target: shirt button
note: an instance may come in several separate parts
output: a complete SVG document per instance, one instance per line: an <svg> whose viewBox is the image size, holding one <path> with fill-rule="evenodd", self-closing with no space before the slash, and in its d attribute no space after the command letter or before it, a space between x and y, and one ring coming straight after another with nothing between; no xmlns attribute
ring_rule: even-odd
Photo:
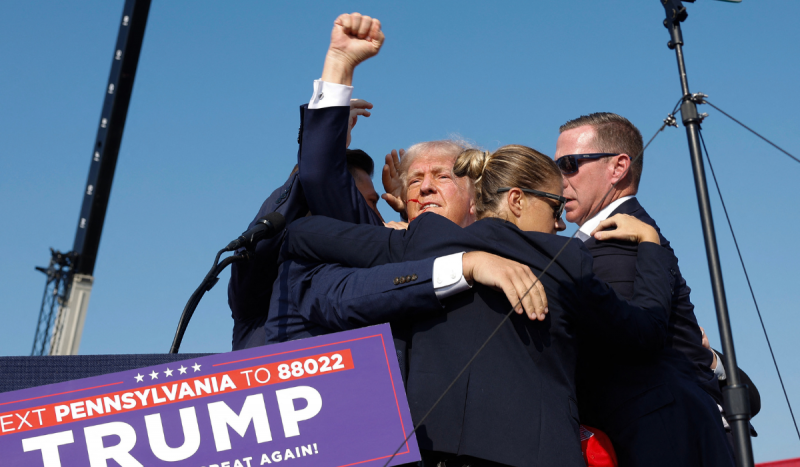
<svg viewBox="0 0 800 467"><path fill-rule="evenodd" d="M318 100L320 100L324 99L324 93L320 93L318 97Z"/></svg>
<svg viewBox="0 0 800 467"><path fill-rule="evenodd" d="M442 280L441 276L438 276L436 279L436 283L437 285L441 285L442 284Z"/></svg>

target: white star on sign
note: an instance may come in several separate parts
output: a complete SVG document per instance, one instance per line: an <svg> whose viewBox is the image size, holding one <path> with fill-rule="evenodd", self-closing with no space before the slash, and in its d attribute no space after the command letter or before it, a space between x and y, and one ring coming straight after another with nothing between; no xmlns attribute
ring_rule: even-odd
<svg viewBox="0 0 800 467"><path fill-rule="evenodd" d="M201 365L194 363L196 364L191 367L193 368L195 372L200 371L200 369Z"/></svg>
<svg viewBox="0 0 800 467"><path fill-rule="evenodd" d="M187 368L182 365L181 366L178 370L180 371L180 374L185 374L187 369Z"/></svg>
<svg viewBox="0 0 800 467"><path fill-rule="evenodd" d="M167 370L164 372L167 377L171 377L173 373L173 370L170 370L168 367Z"/></svg>
<svg viewBox="0 0 800 467"><path fill-rule="evenodd" d="M158 377L158 373L154 371L149 374L151 377L151 379L157 379Z"/></svg>
<svg viewBox="0 0 800 467"><path fill-rule="evenodd" d="M137 374L136 378L135 376L136 382L142 382L143 380L143 375L142 375L138 373Z"/></svg>

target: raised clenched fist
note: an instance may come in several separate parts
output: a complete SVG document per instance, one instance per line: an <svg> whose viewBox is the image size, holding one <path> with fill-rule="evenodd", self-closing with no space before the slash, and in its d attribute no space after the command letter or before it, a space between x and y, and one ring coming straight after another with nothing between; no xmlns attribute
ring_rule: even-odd
<svg viewBox="0 0 800 467"><path fill-rule="evenodd" d="M334 55L347 62L353 67L378 53L385 39L379 20L356 13L340 15L334 22L329 50L329 55Z"/></svg>

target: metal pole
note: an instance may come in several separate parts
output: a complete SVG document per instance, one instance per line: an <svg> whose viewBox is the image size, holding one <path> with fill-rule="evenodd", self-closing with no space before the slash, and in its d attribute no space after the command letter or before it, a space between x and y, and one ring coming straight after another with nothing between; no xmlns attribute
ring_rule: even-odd
<svg viewBox="0 0 800 467"><path fill-rule="evenodd" d="M681 107L682 120L686 129L706 250L722 348L724 353L724 364L729 385L723 390L725 409L725 417L732 429L735 451L736 464L740 467L753 467L754 461L749 429L750 410L747 386L742 384L739 376L716 239L699 137L699 127L701 119L698 115L695 101L691 99L682 48L683 42L680 24L687 16L685 9L679 0L662 0L667 16L664 24L670 32L671 38L668 46L675 49L684 101Z"/></svg>

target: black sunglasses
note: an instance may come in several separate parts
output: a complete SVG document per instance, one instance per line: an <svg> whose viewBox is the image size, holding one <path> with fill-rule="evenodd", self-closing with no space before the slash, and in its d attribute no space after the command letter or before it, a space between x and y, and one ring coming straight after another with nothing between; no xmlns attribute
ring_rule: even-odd
<svg viewBox="0 0 800 467"><path fill-rule="evenodd" d="M588 154L580 154L566 155L559 158L555 161L562 174L571 174L578 171L578 161L583 160L591 160L620 155L613 153L590 153Z"/></svg>
<svg viewBox="0 0 800 467"><path fill-rule="evenodd" d="M559 202L558 206L554 210L554 219L558 220L561 216L563 212L567 199L562 196L557 195L550 193L540 191L531 189L519 188L522 192L535 195L544 197L555 200ZM513 188L509 187L505 187L497 189L496 193L501 193L510 191Z"/></svg>

